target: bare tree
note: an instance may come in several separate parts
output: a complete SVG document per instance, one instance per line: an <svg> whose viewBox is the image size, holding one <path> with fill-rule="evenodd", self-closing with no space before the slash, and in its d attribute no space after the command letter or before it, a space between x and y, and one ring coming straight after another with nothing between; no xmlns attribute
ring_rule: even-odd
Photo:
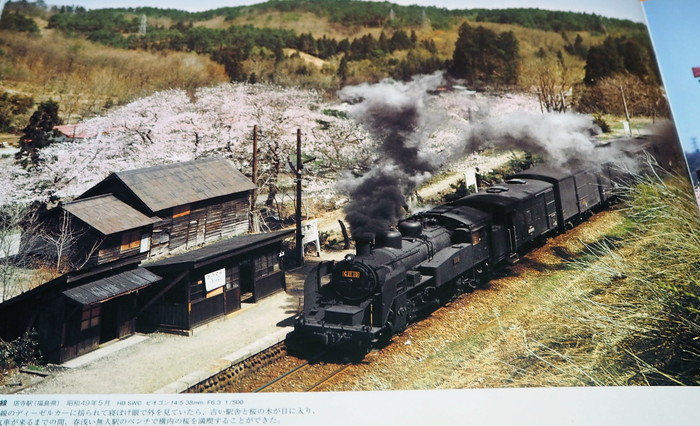
<svg viewBox="0 0 700 426"><path fill-rule="evenodd" d="M565 112L571 107L570 91L575 84L577 77L575 73L566 63L563 57L544 57L534 62L528 71L530 83L538 97L542 111L545 112Z"/></svg>
<svg viewBox="0 0 700 426"><path fill-rule="evenodd" d="M16 203L3 206L0 215L0 303L20 293L29 289L22 277L22 271L31 266L31 258L24 248L31 245L36 237L36 210L25 204Z"/></svg>
<svg viewBox="0 0 700 426"><path fill-rule="evenodd" d="M55 255L55 271L60 274L76 267L73 257L76 244L86 232L86 230L81 230L74 226L70 213L62 209L56 221L46 225L41 228L41 238L48 246L51 255ZM96 246L88 252L94 252L97 248ZM85 262L79 266L84 266Z"/></svg>

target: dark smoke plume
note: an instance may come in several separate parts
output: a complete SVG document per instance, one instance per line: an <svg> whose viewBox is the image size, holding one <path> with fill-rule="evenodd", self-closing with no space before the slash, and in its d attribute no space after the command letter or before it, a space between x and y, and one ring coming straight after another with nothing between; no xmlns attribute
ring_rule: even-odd
<svg viewBox="0 0 700 426"><path fill-rule="evenodd" d="M349 112L352 117L361 122L377 141L381 160L370 171L360 178L347 177L339 182L338 189L349 196L350 200L345 209L346 217L353 235L383 232L398 221L406 203L405 196L413 191L436 167L435 163L421 151L421 144L430 132L430 125L433 121L426 115L424 105L428 90L435 89L443 81L440 73L415 79L408 83L401 83L390 80L371 85L365 84L345 88L338 93L342 99L354 102Z"/></svg>
<svg viewBox="0 0 700 426"><path fill-rule="evenodd" d="M353 235L383 232L397 223L404 213L407 196L415 191L418 186L442 165L488 147L523 151L540 157L547 165L565 170L580 168L596 168L609 161L624 162L628 169L635 170L637 160L614 145L600 150L593 136L601 132L589 116L571 113L542 113L531 111L503 113L503 106L508 104L510 98L500 98L454 92L437 97L427 94L443 83L440 73L416 78L406 84L387 79L377 84L364 84L345 88L339 92L340 98L352 103L348 113L366 128L378 143L379 160L375 166L362 177L345 176L338 184L339 191L348 195L350 200L344 211ZM429 151L427 141L435 142L442 147Z"/></svg>

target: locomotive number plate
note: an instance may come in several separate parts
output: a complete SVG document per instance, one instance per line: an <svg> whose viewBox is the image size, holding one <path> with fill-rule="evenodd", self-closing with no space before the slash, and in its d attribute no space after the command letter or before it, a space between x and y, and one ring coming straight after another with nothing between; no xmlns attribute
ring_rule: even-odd
<svg viewBox="0 0 700 426"><path fill-rule="evenodd" d="M342 271L342 276L346 278L360 278L360 272L356 271L350 271L344 270L346 271Z"/></svg>

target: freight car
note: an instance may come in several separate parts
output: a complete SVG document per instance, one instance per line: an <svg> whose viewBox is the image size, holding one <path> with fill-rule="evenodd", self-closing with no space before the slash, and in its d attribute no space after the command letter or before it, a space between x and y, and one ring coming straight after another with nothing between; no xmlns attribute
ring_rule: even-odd
<svg viewBox="0 0 700 426"><path fill-rule="evenodd" d="M343 353L362 356L372 348L388 344L392 335L405 329L407 325L462 293L478 287L488 280L489 271L541 244L546 238L578 223L598 208L606 206L615 198L615 183L625 179L625 175L613 166L605 165L599 170L582 170L564 171L544 166L537 166L509 177L503 182L455 201L409 217L399 223L396 230L388 230L380 235L356 235L356 255L349 254L339 262L322 262L305 280L303 313L296 318L294 331L286 337L287 347L292 351L312 350L317 346L339 348ZM635 146L642 146L638 150L653 153L647 140L638 140Z"/></svg>

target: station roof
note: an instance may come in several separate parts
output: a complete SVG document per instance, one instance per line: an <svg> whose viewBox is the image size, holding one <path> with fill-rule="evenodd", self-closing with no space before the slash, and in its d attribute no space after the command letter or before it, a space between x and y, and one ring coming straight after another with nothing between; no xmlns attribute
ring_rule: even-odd
<svg viewBox="0 0 700 426"><path fill-rule="evenodd" d="M161 277L150 271L143 268L138 268L133 270L123 272L81 285L62 292L65 296L83 305L87 305L104 301L142 289L160 280Z"/></svg>
<svg viewBox="0 0 700 426"><path fill-rule="evenodd" d="M284 230L275 232L256 234L251 234L233 237L220 242L207 245L201 248L163 259L152 263L144 264L144 267L151 269L160 270L161 268L184 269L191 267L197 267L224 259L233 255L244 253L294 235L295 230Z"/></svg>
<svg viewBox="0 0 700 426"><path fill-rule="evenodd" d="M236 193L253 190L257 187L227 159L210 157L191 161L113 173L122 182L153 212L186 204Z"/></svg>
<svg viewBox="0 0 700 426"><path fill-rule="evenodd" d="M149 217L127 205L112 195L108 194L74 201L63 205L63 209L106 236L124 231L138 228L152 224L153 222Z"/></svg>

